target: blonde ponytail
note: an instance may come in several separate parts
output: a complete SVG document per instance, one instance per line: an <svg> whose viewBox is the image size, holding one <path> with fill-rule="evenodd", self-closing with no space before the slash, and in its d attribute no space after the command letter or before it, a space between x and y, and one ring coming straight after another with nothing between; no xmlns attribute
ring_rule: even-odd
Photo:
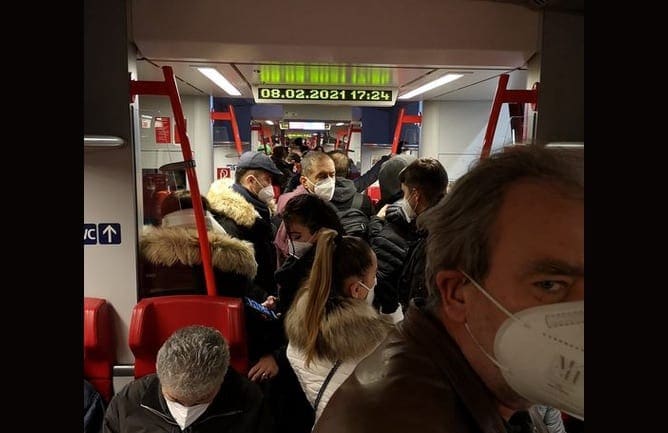
<svg viewBox="0 0 668 433"><path fill-rule="evenodd" d="M323 228L318 235L316 251L314 261L306 287L303 288L302 296L306 296L304 321L303 325L306 332L306 344L305 348L306 360L307 367L315 356L317 352L316 346L320 328L320 324L325 312L326 303L329 297L332 283L333 261L333 257L336 246L336 238L339 234L334 230Z"/></svg>

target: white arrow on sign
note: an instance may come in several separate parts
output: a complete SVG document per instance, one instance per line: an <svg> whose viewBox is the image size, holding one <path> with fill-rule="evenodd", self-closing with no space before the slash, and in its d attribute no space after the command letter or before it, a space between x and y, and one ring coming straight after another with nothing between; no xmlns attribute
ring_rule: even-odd
<svg viewBox="0 0 668 433"><path fill-rule="evenodd" d="M109 225L102 231L103 235L107 235L108 239L108 243L111 243L112 241L112 236L118 233L116 231L111 225Z"/></svg>

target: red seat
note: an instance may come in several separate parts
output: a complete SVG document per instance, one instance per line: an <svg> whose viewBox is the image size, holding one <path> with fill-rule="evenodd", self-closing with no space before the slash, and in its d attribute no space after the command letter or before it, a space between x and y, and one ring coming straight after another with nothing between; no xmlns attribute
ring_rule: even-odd
<svg viewBox="0 0 668 433"><path fill-rule="evenodd" d="M115 343L113 339L113 324L111 320L111 308L105 299L84 297L83 325L84 333L83 339L84 347L84 376L100 393L107 403L113 395L112 367L115 362Z"/></svg>
<svg viewBox="0 0 668 433"><path fill-rule="evenodd" d="M174 295L145 298L135 305L132 314L129 332L129 346L135 357L135 379L156 371L155 364L158 350L164 342L174 331L189 325L202 325L218 328L230 345L231 364L236 371L246 375L249 368L243 302L238 298L198 295Z"/></svg>
<svg viewBox="0 0 668 433"><path fill-rule="evenodd" d="M374 205L376 205L380 199L380 187L377 185L372 185L367 188L367 194L371 200Z"/></svg>

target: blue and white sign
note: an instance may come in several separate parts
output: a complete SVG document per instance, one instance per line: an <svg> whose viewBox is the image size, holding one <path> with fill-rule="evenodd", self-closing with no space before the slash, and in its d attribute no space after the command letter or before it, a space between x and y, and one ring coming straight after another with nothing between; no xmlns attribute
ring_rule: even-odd
<svg viewBox="0 0 668 433"><path fill-rule="evenodd" d="M97 223L97 228L95 224L84 224L84 235L83 237L84 245L92 245L99 244L104 245L121 244L121 227L119 223Z"/></svg>
<svg viewBox="0 0 668 433"><path fill-rule="evenodd" d="M83 241L84 245L92 245L97 244L97 229L95 224L84 224Z"/></svg>

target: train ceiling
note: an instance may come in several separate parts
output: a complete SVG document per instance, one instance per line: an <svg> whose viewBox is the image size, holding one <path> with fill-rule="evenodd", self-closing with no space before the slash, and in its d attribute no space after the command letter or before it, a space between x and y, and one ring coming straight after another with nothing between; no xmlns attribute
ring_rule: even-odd
<svg viewBox="0 0 668 433"><path fill-rule="evenodd" d="M160 66L171 66L178 78L180 92L185 95L212 95L218 97L231 97L200 73L195 67L207 66L215 68L241 92L240 98L253 98L252 87L260 85L367 86L390 87L403 93L450 72L462 73L464 77L410 100L492 100L499 74L520 70L511 76L511 87L526 84L526 64L539 50L540 11L525 2L453 0L415 0L408 2L341 0L334 3L293 0L282 2L267 2L260 7L245 0L192 0L188 2L165 2L161 0L133 0L132 5L132 20L130 36L138 48L137 73L140 80L158 80L162 78Z"/></svg>

